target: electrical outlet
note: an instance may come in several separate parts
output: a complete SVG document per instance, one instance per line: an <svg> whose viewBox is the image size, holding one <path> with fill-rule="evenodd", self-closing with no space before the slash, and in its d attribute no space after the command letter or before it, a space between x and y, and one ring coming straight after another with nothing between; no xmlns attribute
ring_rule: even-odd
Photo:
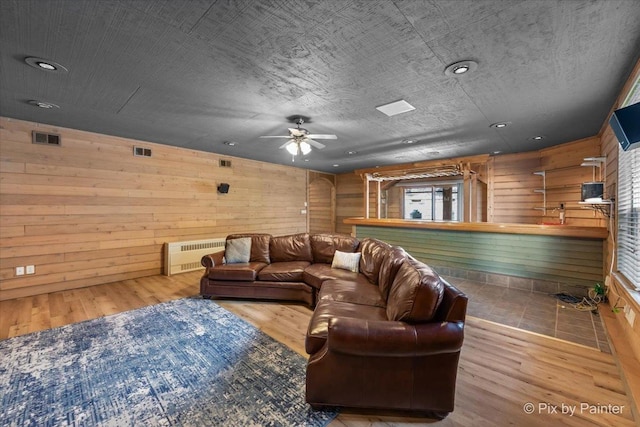
<svg viewBox="0 0 640 427"><path fill-rule="evenodd" d="M26 274L30 275L31 274L35 274L35 265L27 265L26 268Z"/></svg>
<svg viewBox="0 0 640 427"><path fill-rule="evenodd" d="M25 268L22 266L18 266L20 267L15 267L15 275L17 276L21 276L25 274Z"/></svg>
<svg viewBox="0 0 640 427"><path fill-rule="evenodd" d="M628 305L627 304L624 308L625 317L631 326L632 327L633 327L635 318L635 313L633 309Z"/></svg>

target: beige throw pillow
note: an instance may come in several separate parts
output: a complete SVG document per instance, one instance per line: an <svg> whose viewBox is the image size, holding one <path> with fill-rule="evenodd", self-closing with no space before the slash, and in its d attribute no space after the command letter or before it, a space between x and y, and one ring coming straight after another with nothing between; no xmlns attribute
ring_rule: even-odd
<svg viewBox="0 0 640 427"><path fill-rule="evenodd" d="M359 263L361 254L360 252L350 253L338 251L336 249L333 259L331 267L350 271L358 273L359 269Z"/></svg>
<svg viewBox="0 0 640 427"><path fill-rule="evenodd" d="M240 238L228 240L226 241L225 252L225 261L227 264L240 263L248 263L250 259L251 247L251 238Z"/></svg>

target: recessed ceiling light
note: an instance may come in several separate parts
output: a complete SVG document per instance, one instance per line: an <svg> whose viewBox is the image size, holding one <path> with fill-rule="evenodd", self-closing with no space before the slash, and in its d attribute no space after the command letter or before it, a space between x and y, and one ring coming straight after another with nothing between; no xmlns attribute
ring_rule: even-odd
<svg viewBox="0 0 640 427"><path fill-rule="evenodd" d="M414 107L404 100L400 100L398 101L376 107L377 110L385 114L390 117L406 112L415 110L415 107Z"/></svg>
<svg viewBox="0 0 640 427"><path fill-rule="evenodd" d="M49 102L34 100L29 100L28 103L35 106L46 109L61 108L56 104L54 104Z"/></svg>
<svg viewBox="0 0 640 427"><path fill-rule="evenodd" d="M334 164L331 166L335 167L339 167L339 164Z"/></svg>
<svg viewBox="0 0 640 427"><path fill-rule="evenodd" d="M346 154L351 155L357 154L357 151L347 151Z"/></svg>
<svg viewBox="0 0 640 427"><path fill-rule="evenodd" d="M228 146L235 146L237 143L234 141L224 141L224 144Z"/></svg>
<svg viewBox="0 0 640 427"><path fill-rule="evenodd" d="M508 126L511 122L498 122L490 125L491 128L504 128Z"/></svg>
<svg viewBox="0 0 640 427"><path fill-rule="evenodd" d="M416 142L416 140L408 139L403 139L402 142L404 144L412 144Z"/></svg>
<svg viewBox="0 0 640 427"><path fill-rule="evenodd" d="M473 71L478 67L478 63L472 60L462 60L464 61L459 61L451 64L446 67L444 71L445 75L450 76L457 76L468 73L468 72Z"/></svg>
<svg viewBox="0 0 640 427"><path fill-rule="evenodd" d="M529 140L539 141L544 139L544 136L536 135L538 136L534 136L528 139L531 139Z"/></svg>
<svg viewBox="0 0 640 427"><path fill-rule="evenodd" d="M29 65L34 68L49 72L56 73L67 73L68 69L62 65L54 61L49 60L35 57L27 57L24 61Z"/></svg>
<svg viewBox="0 0 640 427"><path fill-rule="evenodd" d="M498 150L494 151L493 150L492 154L495 155L502 153L502 151Z"/></svg>

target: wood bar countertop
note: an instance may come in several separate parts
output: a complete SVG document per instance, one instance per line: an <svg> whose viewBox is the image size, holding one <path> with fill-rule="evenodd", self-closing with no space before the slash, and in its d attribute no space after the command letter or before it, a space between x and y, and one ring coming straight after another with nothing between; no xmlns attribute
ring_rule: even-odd
<svg viewBox="0 0 640 427"><path fill-rule="evenodd" d="M608 230L604 227L590 227L563 225L516 224L512 223L460 222L445 222L414 220L390 219L368 219L360 217L361 218L346 218L343 223L351 225L422 229L476 232L537 235L569 237L591 239L606 239L608 235Z"/></svg>

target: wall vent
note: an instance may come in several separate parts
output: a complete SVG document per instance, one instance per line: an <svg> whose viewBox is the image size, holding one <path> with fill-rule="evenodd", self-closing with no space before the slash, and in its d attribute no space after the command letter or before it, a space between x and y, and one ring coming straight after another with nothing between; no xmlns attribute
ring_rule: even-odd
<svg viewBox="0 0 640 427"><path fill-rule="evenodd" d="M135 146L134 147L134 156L149 157L151 157L152 153L151 150L152 149Z"/></svg>
<svg viewBox="0 0 640 427"><path fill-rule="evenodd" d="M54 134L43 133L43 132L32 131L32 143L37 144L49 145L60 146L61 144L61 139L60 135Z"/></svg>
<svg viewBox="0 0 640 427"><path fill-rule="evenodd" d="M225 247L226 238L215 238L206 240L165 243L164 274L169 276L173 274L181 273L195 270L202 269L201 258L205 255L217 252L224 251Z"/></svg>
<svg viewBox="0 0 640 427"><path fill-rule="evenodd" d="M231 167L231 160L221 159L219 161L219 166L222 167Z"/></svg>

